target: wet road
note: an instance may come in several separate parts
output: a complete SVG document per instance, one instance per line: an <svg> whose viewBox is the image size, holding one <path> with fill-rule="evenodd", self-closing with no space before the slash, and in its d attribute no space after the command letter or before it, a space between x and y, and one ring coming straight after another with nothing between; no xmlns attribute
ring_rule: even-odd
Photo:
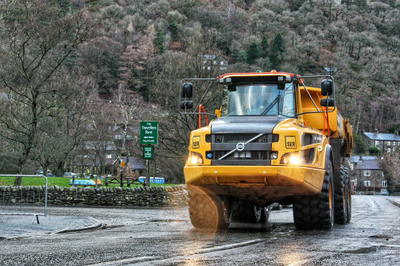
<svg viewBox="0 0 400 266"><path fill-rule="evenodd" d="M293 222L292 209L284 209L280 211L272 211L269 222L260 224L232 223L226 232L217 232L194 229L190 224L187 208L143 209L64 208L49 208L49 216L69 215L93 218L102 223L101 229L64 233L38 234L32 237L7 239L0 241L0 265L147 265L400 265L400 197L364 196L353 196L352 221L345 225L335 225L331 231L296 231Z"/></svg>

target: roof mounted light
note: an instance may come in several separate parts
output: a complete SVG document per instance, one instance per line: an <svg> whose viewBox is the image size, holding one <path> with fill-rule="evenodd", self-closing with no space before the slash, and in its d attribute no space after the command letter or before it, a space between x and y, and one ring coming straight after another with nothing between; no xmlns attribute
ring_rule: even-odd
<svg viewBox="0 0 400 266"><path fill-rule="evenodd" d="M231 83L232 82L231 78L227 77L229 78L223 78L219 79L219 82L222 83Z"/></svg>

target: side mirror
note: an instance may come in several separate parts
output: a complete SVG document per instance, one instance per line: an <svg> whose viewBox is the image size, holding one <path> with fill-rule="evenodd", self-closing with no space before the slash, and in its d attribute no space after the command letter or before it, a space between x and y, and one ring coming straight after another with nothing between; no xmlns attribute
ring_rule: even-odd
<svg viewBox="0 0 400 266"><path fill-rule="evenodd" d="M190 98L192 97L192 93L193 87L192 83L186 83L182 85L181 96L184 98Z"/></svg>
<svg viewBox="0 0 400 266"><path fill-rule="evenodd" d="M333 93L333 81L330 79L326 79L321 82L321 94L325 96L331 96Z"/></svg>
<svg viewBox="0 0 400 266"><path fill-rule="evenodd" d="M188 109L192 109L193 107L193 101L182 101L180 104L180 108L184 110Z"/></svg>
<svg viewBox="0 0 400 266"><path fill-rule="evenodd" d="M335 99L329 98L328 98L321 99L321 103L320 101L321 106L328 107L333 107L335 103L334 100Z"/></svg>

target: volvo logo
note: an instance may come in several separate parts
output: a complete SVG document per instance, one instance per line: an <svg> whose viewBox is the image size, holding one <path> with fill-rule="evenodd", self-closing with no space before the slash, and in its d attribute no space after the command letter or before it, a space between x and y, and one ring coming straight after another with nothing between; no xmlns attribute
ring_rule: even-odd
<svg viewBox="0 0 400 266"><path fill-rule="evenodd" d="M243 142L239 142L238 144L237 142L236 149L236 150L240 152L244 150L245 146L245 143Z"/></svg>

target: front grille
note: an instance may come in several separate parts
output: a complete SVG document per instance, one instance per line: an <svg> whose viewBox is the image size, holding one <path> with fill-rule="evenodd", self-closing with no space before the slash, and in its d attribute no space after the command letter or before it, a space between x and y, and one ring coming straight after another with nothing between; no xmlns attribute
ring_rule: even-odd
<svg viewBox="0 0 400 266"><path fill-rule="evenodd" d="M279 142L279 135L275 134L267 134L263 135L249 143L246 144L244 150L240 152L236 151L225 157L224 156L234 150L239 142L245 143L260 134L212 134L208 139L211 143L212 151L207 152L207 158L212 158L212 165L271 165L270 157L272 152L271 153L272 142Z"/></svg>
<svg viewBox="0 0 400 266"><path fill-rule="evenodd" d="M237 151L233 153L224 158L228 159L226 160L246 160L250 159L265 160L269 159L269 152L267 151L247 151L239 152ZM217 160L224 156L227 152L219 151L218 152L214 152L215 156L216 161Z"/></svg>

